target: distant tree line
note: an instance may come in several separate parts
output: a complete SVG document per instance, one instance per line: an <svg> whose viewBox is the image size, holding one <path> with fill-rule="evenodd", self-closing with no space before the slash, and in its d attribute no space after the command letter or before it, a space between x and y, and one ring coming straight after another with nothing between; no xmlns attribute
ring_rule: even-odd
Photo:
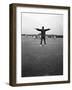
<svg viewBox="0 0 72 90"><path fill-rule="evenodd" d="M46 34L46 37L51 38L63 38L63 35L58 35L50 34ZM37 37L35 38L40 37L40 34L20 34L23 36L29 37L27 36L33 37Z"/></svg>

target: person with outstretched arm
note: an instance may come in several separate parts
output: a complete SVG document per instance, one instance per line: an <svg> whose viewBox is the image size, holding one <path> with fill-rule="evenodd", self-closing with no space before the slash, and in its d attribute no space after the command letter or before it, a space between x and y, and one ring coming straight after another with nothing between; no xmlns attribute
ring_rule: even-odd
<svg viewBox="0 0 72 90"><path fill-rule="evenodd" d="M46 41L45 37L46 35L46 31L51 30L48 28L49 29L44 29L44 26L42 26L42 29L34 28L38 31L41 31L41 40L40 45L42 45L42 41L44 40L44 44L46 45Z"/></svg>

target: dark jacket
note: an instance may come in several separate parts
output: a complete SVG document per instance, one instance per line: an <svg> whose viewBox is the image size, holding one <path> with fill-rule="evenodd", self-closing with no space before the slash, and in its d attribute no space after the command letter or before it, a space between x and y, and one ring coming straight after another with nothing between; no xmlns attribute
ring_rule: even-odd
<svg viewBox="0 0 72 90"><path fill-rule="evenodd" d="M45 38L45 32L51 29L38 29L36 28L37 31L41 31L41 37L44 38Z"/></svg>

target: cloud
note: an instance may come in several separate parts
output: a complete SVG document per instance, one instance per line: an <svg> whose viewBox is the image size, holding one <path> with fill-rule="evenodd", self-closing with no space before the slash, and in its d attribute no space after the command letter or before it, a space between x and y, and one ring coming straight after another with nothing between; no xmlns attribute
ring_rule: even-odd
<svg viewBox="0 0 72 90"><path fill-rule="evenodd" d="M46 33L53 34L58 34L62 35L63 33L63 15L59 14L61 15L57 14L42 14L28 13L22 13L22 34L33 34L40 33L33 28L42 28L43 25L45 28L50 28L52 29L48 32Z"/></svg>

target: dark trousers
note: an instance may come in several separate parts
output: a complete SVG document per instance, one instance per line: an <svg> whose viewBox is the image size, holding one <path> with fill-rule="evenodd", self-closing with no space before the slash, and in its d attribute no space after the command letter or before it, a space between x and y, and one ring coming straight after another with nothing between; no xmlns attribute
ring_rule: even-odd
<svg viewBox="0 0 72 90"><path fill-rule="evenodd" d="M41 37L41 42L40 43L41 45L43 40L45 45L46 44L46 40L45 37Z"/></svg>

